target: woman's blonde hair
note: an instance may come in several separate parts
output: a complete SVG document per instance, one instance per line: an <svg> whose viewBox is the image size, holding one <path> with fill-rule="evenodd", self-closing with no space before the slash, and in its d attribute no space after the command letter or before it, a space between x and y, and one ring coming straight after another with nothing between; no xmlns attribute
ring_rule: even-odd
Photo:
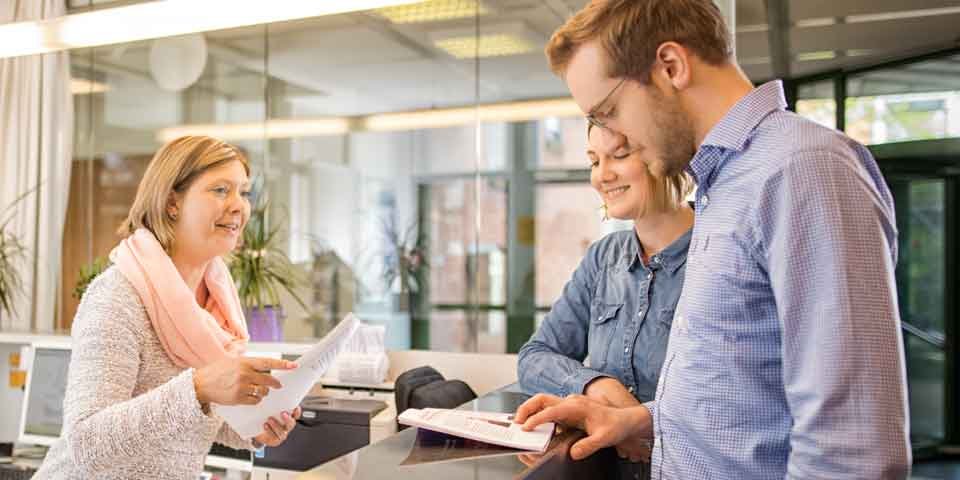
<svg viewBox="0 0 960 480"><path fill-rule="evenodd" d="M165 250L169 252L174 242L174 220L167 211L171 195L175 193L180 194L186 192L194 181L206 171L232 161L240 161L249 177L250 172L249 163L245 155L236 147L220 140L205 136L184 136L170 141L158 150L150 162L138 187L136 197L126 219L122 223L117 233L125 238L140 228L145 228L151 231Z"/></svg>
<svg viewBox="0 0 960 480"><path fill-rule="evenodd" d="M681 207L693 188L693 183L688 175L682 171L677 174L658 177L652 174L646 162L642 162L647 174L650 196L641 209L640 215L675 210ZM589 145L589 137L594 125L588 122L587 127L587 140Z"/></svg>

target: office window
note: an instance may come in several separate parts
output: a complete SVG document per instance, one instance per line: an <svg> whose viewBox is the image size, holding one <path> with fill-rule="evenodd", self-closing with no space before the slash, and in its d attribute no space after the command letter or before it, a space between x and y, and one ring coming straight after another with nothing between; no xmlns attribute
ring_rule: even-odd
<svg viewBox="0 0 960 480"><path fill-rule="evenodd" d="M907 141L960 137L960 56L953 56L872 71L848 77L846 107L846 133L864 144L877 144Z"/></svg>
<svg viewBox="0 0 960 480"><path fill-rule="evenodd" d="M827 127L832 128L836 128L836 101L834 93L834 80L831 79L822 81L802 84L797 87L796 113Z"/></svg>

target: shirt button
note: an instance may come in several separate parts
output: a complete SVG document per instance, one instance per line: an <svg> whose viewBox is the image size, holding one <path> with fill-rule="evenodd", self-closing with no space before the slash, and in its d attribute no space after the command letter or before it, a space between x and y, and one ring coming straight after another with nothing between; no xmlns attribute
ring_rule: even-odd
<svg viewBox="0 0 960 480"><path fill-rule="evenodd" d="M702 198L702 204L704 207L708 206L709 202L709 197L706 195L705 194Z"/></svg>
<svg viewBox="0 0 960 480"><path fill-rule="evenodd" d="M634 392L634 388L635 387L631 386L628 388L628 392L632 394Z"/></svg>
<svg viewBox="0 0 960 480"><path fill-rule="evenodd" d="M643 310L641 309L638 313L638 317L642 317L643 315Z"/></svg>
<svg viewBox="0 0 960 480"><path fill-rule="evenodd" d="M599 319L597 320L598 322L603 320L603 317L602 316L597 318Z"/></svg>
<svg viewBox="0 0 960 480"><path fill-rule="evenodd" d="M660 257L658 256L654 256L652 260L653 260L654 263L660 263Z"/></svg>
<svg viewBox="0 0 960 480"><path fill-rule="evenodd" d="M624 353L628 353L629 351L629 347L625 347L624 352Z"/></svg>
<svg viewBox="0 0 960 480"><path fill-rule="evenodd" d="M652 279L653 273L651 272L652 273L648 273L647 277L648 281L650 279Z"/></svg>

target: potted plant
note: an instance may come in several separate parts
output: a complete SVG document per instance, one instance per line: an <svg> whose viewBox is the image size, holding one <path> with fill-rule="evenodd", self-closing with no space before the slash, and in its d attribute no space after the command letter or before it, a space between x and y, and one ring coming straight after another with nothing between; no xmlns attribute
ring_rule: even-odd
<svg viewBox="0 0 960 480"><path fill-rule="evenodd" d="M283 316L279 298L280 289L286 290L305 310L310 310L294 289L304 281L278 244L279 227L269 228L266 217L268 202L265 198L256 202L242 237L242 244L231 256L229 263L230 272L237 286L240 299L244 307L249 335L252 341L282 341L283 337L281 323Z"/></svg>
<svg viewBox="0 0 960 480"><path fill-rule="evenodd" d="M75 299L81 300L85 291L91 282L112 264L106 257L96 257L92 262L81 266L76 284L72 294Z"/></svg>
<svg viewBox="0 0 960 480"><path fill-rule="evenodd" d="M391 217L386 217L381 220L381 233L384 239L385 251L382 252L383 266L382 275L386 288L393 294L395 311L404 313L409 316L412 341L415 348L427 348L429 344L428 300L429 296L428 278L430 265L427 259L427 237L421 229L418 222L412 222L404 229L398 226L397 221Z"/></svg>
<svg viewBox="0 0 960 480"><path fill-rule="evenodd" d="M8 226L13 218L13 207L28 194L32 192L32 190L19 197L0 214L0 316L12 314L15 295L23 290L22 279L16 265L23 260L27 253L27 249Z"/></svg>

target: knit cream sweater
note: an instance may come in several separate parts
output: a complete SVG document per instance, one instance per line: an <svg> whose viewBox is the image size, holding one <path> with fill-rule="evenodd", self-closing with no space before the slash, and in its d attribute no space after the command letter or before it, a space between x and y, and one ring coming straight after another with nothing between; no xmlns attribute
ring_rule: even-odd
<svg viewBox="0 0 960 480"><path fill-rule="evenodd" d="M111 267L91 283L80 305L72 327L73 343L64 408L64 423L61 437L48 453L35 479L128 479L135 478L196 480L203 468L205 457L214 441L235 448L251 448L249 442L242 439L217 416L204 414L196 398L192 369L183 369L173 364L162 348L136 291L115 267Z"/></svg>

